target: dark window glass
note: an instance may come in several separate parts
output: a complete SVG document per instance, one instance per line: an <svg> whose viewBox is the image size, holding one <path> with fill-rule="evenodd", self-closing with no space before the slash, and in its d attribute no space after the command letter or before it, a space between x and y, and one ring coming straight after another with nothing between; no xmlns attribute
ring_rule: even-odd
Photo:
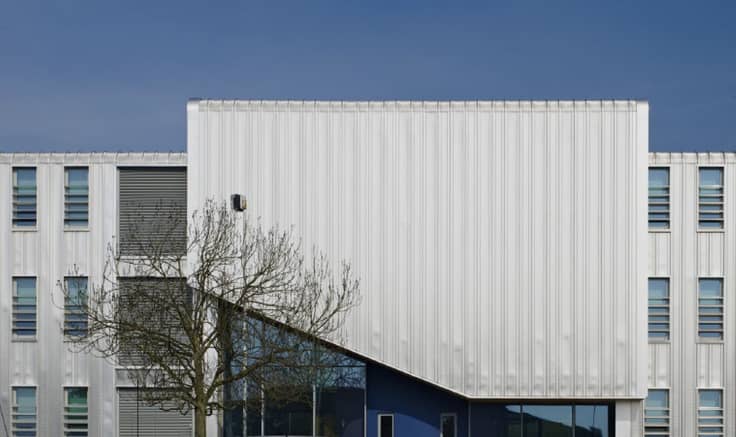
<svg viewBox="0 0 736 437"><path fill-rule="evenodd" d="M13 227L32 228L36 226L37 212L37 197L36 168L13 168L13 196L12 205L13 207L12 220Z"/></svg>
<svg viewBox="0 0 736 437"><path fill-rule="evenodd" d="M364 422L363 421L365 392L365 367L344 367L331 370L329 375L316 391L316 420L317 436L363 437Z"/></svg>
<svg viewBox="0 0 736 437"><path fill-rule="evenodd" d="M670 212L669 168L649 168L649 227L656 229L668 229L670 222Z"/></svg>
<svg viewBox="0 0 736 437"><path fill-rule="evenodd" d="M609 437L608 427L609 421L607 405L575 405L575 437Z"/></svg>
<svg viewBox="0 0 736 437"><path fill-rule="evenodd" d="M505 407L504 428L504 434L501 434L505 437L522 437L522 411L520 405L510 405Z"/></svg>
<svg viewBox="0 0 736 437"><path fill-rule="evenodd" d="M246 434L248 437L255 436L262 436L262 402L261 389L254 384L250 383L249 382L248 387L246 407L246 416L245 421L246 425Z"/></svg>
<svg viewBox="0 0 736 437"><path fill-rule="evenodd" d="M79 337L86 335L88 327L88 321L86 311L88 282L86 277L69 277L65 279L65 285L67 293L65 300L64 334L68 336Z"/></svg>
<svg viewBox="0 0 736 437"><path fill-rule="evenodd" d="M37 303L36 278L27 277L23 278L13 278L13 315L12 330L14 339L33 339L36 337L37 325Z"/></svg>
<svg viewBox="0 0 736 437"><path fill-rule="evenodd" d="M655 340L669 340L670 336L670 303L669 280L665 278L650 278L648 281L648 290L649 294L648 305L649 314L648 315L648 328L649 338Z"/></svg>
<svg viewBox="0 0 736 437"><path fill-rule="evenodd" d="M88 167L69 167L65 169L65 202L64 223L66 227L77 228L84 228L88 226L89 198Z"/></svg>
<svg viewBox="0 0 736 437"><path fill-rule="evenodd" d="M723 339L724 327L724 304L722 278L700 278L699 283L698 316L698 333L700 338L719 340Z"/></svg>
<svg viewBox="0 0 736 437"><path fill-rule="evenodd" d="M379 437L394 437L394 432L393 415L379 415Z"/></svg>
<svg viewBox="0 0 736 437"><path fill-rule="evenodd" d="M572 437L573 426L572 413L572 406L566 405L524 405L522 410L523 414L524 437Z"/></svg>
<svg viewBox="0 0 736 437"><path fill-rule="evenodd" d="M558 437L611 437L609 411L609 405L508 405L478 402L472 404L472 414L470 420L470 434L485 437Z"/></svg>
<svg viewBox="0 0 736 437"><path fill-rule="evenodd" d="M266 393L264 417L265 436L312 436L312 418L313 414L312 401L312 387L274 387L272 392Z"/></svg>
<svg viewBox="0 0 736 437"><path fill-rule="evenodd" d="M443 414L441 417L441 437L455 437L456 433L456 416L453 414Z"/></svg>
<svg viewBox="0 0 736 437"><path fill-rule="evenodd" d="M699 169L699 227L702 229L722 229L724 218L723 204L724 200L723 173L723 168L713 167L704 167Z"/></svg>

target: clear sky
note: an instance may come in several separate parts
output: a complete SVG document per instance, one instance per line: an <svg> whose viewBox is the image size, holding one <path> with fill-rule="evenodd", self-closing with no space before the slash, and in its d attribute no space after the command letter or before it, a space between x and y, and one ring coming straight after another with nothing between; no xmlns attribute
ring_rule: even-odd
<svg viewBox="0 0 736 437"><path fill-rule="evenodd" d="M628 98L649 100L651 107L651 151L736 150L736 1L525 1L503 2L427 1L327 1L307 0L250 2L122 1L0 1L0 151L66 151L139 150L178 151L185 150L185 103L191 97L226 98L377 100L575 99Z"/></svg>

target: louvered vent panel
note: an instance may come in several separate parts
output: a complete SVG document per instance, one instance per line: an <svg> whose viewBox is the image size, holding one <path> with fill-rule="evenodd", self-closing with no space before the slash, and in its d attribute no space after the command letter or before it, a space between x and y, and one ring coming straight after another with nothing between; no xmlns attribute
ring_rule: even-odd
<svg viewBox="0 0 736 437"><path fill-rule="evenodd" d="M184 415L177 411L165 411L156 406L148 406L143 400L139 400L136 389L119 389L119 437L192 437L192 413Z"/></svg>
<svg viewBox="0 0 736 437"><path fill-rule="evenodd" d="M187 190L186 169L178 167L127 167L119 169L119 199L120 205L118 246L120 255L176 254L181 256L186 250L186 194Z"/></svg>

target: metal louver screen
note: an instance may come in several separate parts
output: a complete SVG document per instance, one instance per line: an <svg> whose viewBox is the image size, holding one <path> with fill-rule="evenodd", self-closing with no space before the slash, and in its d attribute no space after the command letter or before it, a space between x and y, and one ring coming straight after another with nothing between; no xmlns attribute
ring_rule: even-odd
<svg viewBox="0 0 736 437"><path fill-rule="evenodd" d="M184 306L191 297L183 279L167 278L118 278L119 292L118 310L125 323L146 326L142 329L121 329L126 332L118 334L119 346L120 347L118 361L121 366L149 366L166 362L171 366L177 365L175 361L178 356L168 355L168 338L186 344L186 337L176 310ZM146 334L152 332L161 332L164 337L152 337Z"/></svg>
<svg viewBox="0 0 736 437"><path fill-rule="evenodd" d="M149 255L154 254L183 255L186 249L186 194L187 190L186 169L182 167L120 167L119 172L119 239L118 246L120 255Z"/></svg>
<svg viewBox="0 0 736 437"><path fill-rule="evenodd" d="M177 411L165 411L156 406L146 405L144 401L138 402L137 389L118 389L119 399L118 410L119 430L118 437L191 437L193 432L193 422L191 413L184 415Z"/></svg>

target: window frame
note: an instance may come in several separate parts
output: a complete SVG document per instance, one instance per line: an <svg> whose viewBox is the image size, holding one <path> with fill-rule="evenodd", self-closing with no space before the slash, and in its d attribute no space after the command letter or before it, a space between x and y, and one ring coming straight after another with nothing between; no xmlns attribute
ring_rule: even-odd
<svg viewBox="0 0 736 437"><path fill-rule="evenodd" d="M457 423L457 413L451 413L447 412L449 413L441 413L440 416L440 425L439 429L440 433L439 432L440 437L448 437L444 435L443 424L443 419L446 417L451 417L453 420L453 436L451 437L457 437L458 424Z"/></svg>
<svg viewBox="0 0 736 437"><path fill-rule="evenodd" d="M725 229L725 178L725 166L723 165L713 164L715 165L698 165L696 175L697 199L696 218L697 232L710 233L722 233ZM701 220L701 192L700 194L701 188L700 177L702 169L720 169L721 173L721 183L720 187L721 191L721 200L720 202L721 208L720 212L721 216L720 220L721 226L716 228L701 227L701 221L710 222L719 221L715 219L705 220ZM710 187L717 187L715 186L707 186Z"/></svg>
<svg viewBox="0 0 736 437"><path fill-rule="evenodd" d="M647 314L647 325L648 343L670 343L672 336L672 290L670 277L664 276L654 276L648 277ZM649 302L649 280L661 280L666 281L667 287L667 300L668 302L666 306L667 310L667 337L663 338L653 337L649 336L650 332L649 324L651 323L650 318L652 314L650 310L651 305ZM655 305L658 307L663 307L666 305ZM659 314L663 315L664 313Z"/></svg>
<svg viewBox="0 0 736 437"><path fill-rule="evenodd" d="M720 276L708 277L710 276L702 276L697 278L696 307L696 324L697 328L696 337L697 343L723 343L725 340L725 284L724 277ZM701 313L701 280L715 280L720 282L720 313ZM713 316L715 315L721 317L720 326L720 338L716 337L701 337L701 316ZM710 325L714 323L706 323ZM713 332L711 331L703 331L706 332Z"/></svg>
<svg viewBox="0 0 736 437"><path fill-rule="evenodd" d="M38 278L34 276L17 275L11 277L11 298L12 302L11 317L11 342L37 342L39 329L38 306ZM34 283L34 334L31 336L18 335L16 331L20 330L15 327L17 320L16 314L21 314L15 307L16 305L15 301L18 297L17 295L18 291L17 284L17 279L33 279Z"/></svg>
<svg viewBox="0 0 736 437"><path fill-rule="evenodd" d="M76 436L81 432L85 432L88 437L89 435L89 416L90 418L89 409L89 390L88 386L81 386L71 385L63 387L63 396L62 419L62 432L64 436L72 435ZM84 431L76 429L70 430L67 429L67 424L71 422L67 420L67 416L80 416L83 414L68 414L67 412L69 408L73 408L69 402L68 392L73 389L85 389L85 407L86 411L84 415L86 418L86 427Z"/></svg>
<svg viewBox="0 0 736 437"><path fill-rule="evenodd" d="M89 173L89 166L84 166L70 165L68 166L64 166L64 173L63 196L64 200L63 221L63 227L65 232L89 232L90 209L89 192L90 192ZM86 225L82 226L70 225L67 224L68 219L67 218L67 198L68 196L67 191L69 187L68 172L70 170L80 170L82 169L86 170L87 177L86 198Z"/></svg>
<svg viewBox="0 0 736 437"><path fill-rule="evenodd" d="M671 184L671 170L669 166L660 165L648 166L648 176L650 170L660 169L667 171L667 175L668 183L666 187L667 191L667 199L666 203L667 207L667 214L666 227L651 227L652 220L649 218L651 202L649 191L651 187L648 182L648 200L647 205L648 219L647 226L649 232L656 233L667 233L671 232L672 224L672 213L671 209L672 207ZM665 220L653 220L656 222L665 222ZM665 196L657 196L661 198Z"/></svg>
<svg viewBox="0 0 736 437"><path fill-rule="evenodd" d="M11 397L10 402L11 406L10 410L11 420L11 425L10 427L11 435L16 435L17 432L30 432L26 429L16 430L16 423L18 423L16 416L27 416L30 414L17 414L16 412L19 407L17 400L17 396L16 389L32 389L34 397L34 412L33 416L35 417L34 423L35 425L32 431L35 433L35 436L39 436L39 421L40 423L39 404L38 387L35 385L11 385ZM29 422L20 422L23 423L31 423Z"/></svg>
<svg viewBox="0 0 736 437"><path fill-rule="evenodd" d="M710 437L721 437L725 436L726 424L726 414L724 390L722 387L715 388L711 387L698 387L697 390L696 432L696 436L699 437L702 435ZM721 415L719 416L704 416L704 418L716 418L721 420L720 425L710 426L711 427L720 427L721 429L720 433L713 433L709 432L705 433L701 433L700 429L701 411L720 411ZM720 408L714 408L710 407L706 408L701 407L701 392L705 391L712 391L720 393Z"/></svg>
<svg viewBox="0 0 736 437"><path fill-rule="evenodd" d="M12 166L11 171L11 230L14 232L35 232L38 230L39 212L39 205L38 200L39 196L38 175L38 166L18 165L20 166ZM15 192L17 188L17 177L16 170L30 169L34 170L34 201L35 199L34 218L33 225L25 226L20 226L16 224L16 219L13 217L16 211L16 196Z"/></svg>
<svg viewBox="0 0 736 437"><path fill-rule="evenodd" d="M63 331L65 341L73 337L76 338L82 338L86 337L89 329L89 321L85 316L84 325L84 329L77 329L67 328L67 323L73 323L74 321L69 319L69 315L78 314L78 312L72 312L67 308L71 305L67 302L67 298L65 295L64 308ZM64 286L66 290L65 294L69 294L69 280L73 280L84 279L86 284L85 291L85 301L84 305L88 304L89 300L89 280L88 276L64 276ZM72 335L69 331L81 331L84 330L84 334L79 336ZM81 315L87 315L83 311Z"/></svg>
<svg viewBox="0 0 736 437"><path fill-rule="evenodd" d="M377 416L377 437L395 437L395 417L393 413L378 413ZM391 417L391 436L383 436L381 426L381 421L382 417Z"/></svg>
<svg viewBox="0 0 736 437"><path fill-rule="evenodd" d="M643 424L642 437L662 436L671 437L672 433L672 414L671 389L668 387L650 387L647 391L647 398L644 399ZM648 416L647 411L648 409L646 403L647 400L651 391L658 391L665 392L667 397L666 416ZM658 419L666 419L666 433L658 432L653 432L647 433L647 418ZM652 427L665 427L653 423Z"/></svg>

